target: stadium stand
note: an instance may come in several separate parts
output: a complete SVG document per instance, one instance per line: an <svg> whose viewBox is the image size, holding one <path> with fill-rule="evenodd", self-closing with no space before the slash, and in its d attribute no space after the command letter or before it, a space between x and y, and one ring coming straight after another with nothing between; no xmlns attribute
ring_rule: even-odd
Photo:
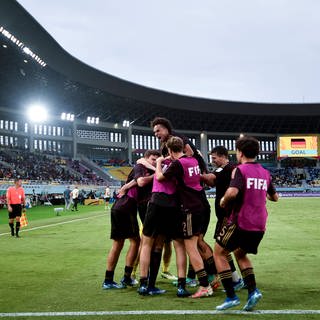
<svg viewBox="0 0 320 320"><path fill-rule="evenodd" d="M50 157L43 154L31 153L25 150L5 149L0 150L0 157L3 168L0 171L0 179L9 180L18 175L24 180L37 181L37 183L46 182L54 182L67 184L71 184L75 183L80 184L86 184L103 185L110 182L110 180L106 181L102 179L91 170L87 168L77 160L63 159L59 157Z"/></svg>
<svg viewBox="0 0 320 320"><path fill-rule="evenodd" d="M128 167L124 166L122 167L105 167L105 168L114 178L114 179L122 181L126 181L128 175L132 169L132 167Z"/></svg>
<svg viewBox="0 0 320 320"><path fill-rule="evenodd" d="M215 145L225 145L231 153L231 159L235 161L234 150L235 141L239 134L248 132L258 138L262 151L259 160L269 167L276 167L272 171L277 187L311 187L319 185L319 159L313 158L312 165L302 166L304 171L298 174L296 168L302 169L300 164L287 165L277 158L277 145L279 135L285 134L318 133L320 129L320 104L298 104L260 103L225 101L190 97L144 87L115 77L92 68L69 55L58 44L34 18L28 14L17 1L3 0L0 4L0 130L1 163L0 178L9 179L17 173L27 179L42 181L91 183L98 184L114 184L118 182L112 179L112 171L115 178L123 181L126 173L137 158L141 157L146 149L157 149L159 145L150 128L150 121L156 116L163 116L169 118L177 131L186 135L205 156ZM26 106L38 100L50 101L52 114L50 119L45 123L34 123L26 118ZM87 122L88 117L99 118L99 122ZM105 170L105 166L114 166L115 169ZM62 113L70 117L61 118Z"/></svg>

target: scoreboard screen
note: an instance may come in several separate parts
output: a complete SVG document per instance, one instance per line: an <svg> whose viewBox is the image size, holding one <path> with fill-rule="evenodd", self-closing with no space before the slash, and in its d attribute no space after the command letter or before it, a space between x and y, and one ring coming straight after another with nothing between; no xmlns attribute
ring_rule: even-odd
<svg viewBox="0 0 320 320"><path fill-rule="evenodd" d="M279 136L278 147L278 155L280 158L289 157L317 157L319 153L318 152L318 136Z"/></svg>

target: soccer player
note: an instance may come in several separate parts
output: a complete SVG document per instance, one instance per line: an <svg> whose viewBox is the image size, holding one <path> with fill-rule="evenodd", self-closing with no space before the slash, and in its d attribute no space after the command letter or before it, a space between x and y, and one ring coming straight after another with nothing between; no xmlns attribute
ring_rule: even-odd
<svg viewBox="0 0 320 320"><path fill-rule="evenodd" d="M143 231L143 238L140 255L140 286L137 292L141 295L152 295L165 293L165 291L155 287L154 283L150 283L150 278L148 281L148 275L151 259L151 253L155 243L157 241L159 248L162 243L162 249L164 238L174 238L176 234L178 203L176 196L176 185L175 181L158 182L154 177L151 198L149 202L144 222ZM185 255L183 252L183 256L177 255L177 260L179 265L185 263ZM171 161L168 159L162 162L164 163L162 169L165 170L170 165ZM182 267L181 275L185 277L185 271ZM178 291L177 295L182 296Z"/></svg>
<svg viewBox="0 0 320 320"><path fill-rule="evenodd" d="M165 172L161 172L161 161L165 161L163 157L157 159L156 177L158 181L177 181L177 188L181 209L179 217L182 224L182 234L186 251L189 257L191 263L197 275L200 286L197 292L190 297L197 298L213 295L212 287L209 285L207 272L205 270L203 260L198 249L198 240L199 236L202 232L203 225L203 221L207 215L207 211L211 209L208 202L203 188L200 183L201 179L199 164L195 157L187 157L183 152L184 145L182 139L178 137L170 137L167 142L167 146L170 157L174 160Z"/></svg>
<svg viewBox="0 0 320 320"><path fill-rule="evenodd" d="M144 223L148 203L151 197L153 178L155 171L156 160L160 155L159 151L155 150L147 150L144 155L144 158L138 160L134 168L134 179L135 183L138 187L138 211L141 222ZM154 285L155 284L160 262L161 260L162 247L154 246L151 255L151 259L149 275L149 283ZM137 259L134 265L133 275L135 276L136 269L138 265L139 261L140 254L139 253ZM126 188L130 187L129 183ZM134 184L132 182L131 186Z"/></svg>
<svg viewBox="0 0 320 320"><path fill-rule="evenodd" d="M137 218L137 186L134 186L124 195L116 200L111 209L111 233L110 238L113 240L112 247L107 257L107 266L105 274L105 279L102 285L103 289L120 289L133 285L131 277L133 266L137 256L140 243L139 228ZM126 239L129 239L130 245L126 257L126 264L124 272L124 276L119 284L114 281L114 273L118 260ZM134 179L134 170L132 170L128 176L127 183Z"/></svg>
<svg viewBox="0 0 320 320"><path fill-rule="evenodd" d="M9 220L9 224L11 232L11 236L15 236L19 238L20 223L20 219L22 212L22 210L25 205L25 193L23 188L22 187L22 180L18 177L14 179L14 186L9 187L7 190L6 196L8 212ZM15 229L14 231L14 220L16 220Z"/></svg>
<svg viewBox="0 0 320 320"><path fill-rule="evenodd" d="M265 233L267 217L266 198L272 201L278 201L278 196L272 183L270 175L268 171L255 161L259 151L259 142L253 137L245 136L240 138L236 142L236 156L239 163L238 167L233 170L230 185L225 194L220 201L220 206L225 208L233 203L233 209L229 220L229 224L223 227L216 239L214 254L217 269L227 297L224 302L216 307L217 310L224 310L236 306L240 304L240 300L235 294L230 266L227 259L227 255L231 252L234 252L238 262L244 282L248 289L248 299L243 309L250 312L262 297L262 295L256 286L255 276L252 263L248 257L248 253L257 254L259 244Z"/></svg>
<svg viewBox="0 0 320 320"><path fill-rule="evenodd" d="M223 146L217 146L211 150L212 161L216 168L213 173L205 174L204 173L203 177L207 185L216 187L215 207L215 211L217 219L216 227L214 234L214 239L216 239L220 232L223 226L226 224L231 212L220 206L220 200L224 195L229 186L231 179L232 172L235 167L234 165L230 164L229 159L228 150ZM240 290L244 284L242 280L239 276L232 258L231 254L227 256L230 266L235 290Z"/></svg>
<svg viewBox="0 0 320 320"><path fill-rule="evenodd" d="M113 247L110 252L107 259L107 267L104 285L104 289L119 288L123 288L127 286L134 286L135 280L131 279L131 275L134 263L137 257L140 241L137 218L137 206L138 208L141 221L144 220L145 213L147 206L147 202L151 194L153 175L155 168L155 162L160 153L155 150L149 150L145 153L144 158L151 168L154 167L154 169L148 169L144 166L140 164L135 165L135 166L128 176L127 183L122 187L120 192L122 195L115 203L111 210L112 224L112 230L111 238L115 237ZM120 284L113 281L114 272L117 262L119 256L126 238L130 239L130 246L127 254L126 263L124 274Z"/></svg>
<svg viewBox="0 0 320 320"><path fill-rule="evenodd" d="M202 156L191 141L186 137L180 134L177 134L173 129L171 123L167 118L157 117L151 122L151 126L155 135L155 137L159 139L161 143L161 152L164 157L168 156L168 151L166 143L171 136L176 136L180 137L183 141L183 151L185 155L190 156L194 156L198 161L200 168L201 173L207 172L207 168L204 160ZM199 235L199 239L198 246L202 256L206 264L206 269L210 275L215 270L214 263L212 256L212 250L210 246L204 241L204 234L205 234L210 221L210 211L208 210L206 218L204 222L202 233ZM165 269L163 270L162 277L169 279L173 279L174 276L168 271L168 266L170 262L170 256L169 251L167 254L165 251L163 256L167 259L164 262ZM166 249L170 249L168 242L164 247L166 251ZM191 270L187 273L191 275ZM188 279L193 283L192 279Z"/></svg>
<svg viewBox="0 0 320 320"><path fill-rule="evenodd" d="M155 117L151 123L151 126L153 130L155 137L159 139L161 143L161 152L164 157L168 156L168 151L166 145L166 143L171 136L175 136L179 137L183 140L184 146L183 152L188 156L194 156L198 160L200 168L202 173L207 172L207 168L204 160L202 156L191 141L186 137L182 135L177 133L173 130L171 122L168 119L160 117Z"/></svg>

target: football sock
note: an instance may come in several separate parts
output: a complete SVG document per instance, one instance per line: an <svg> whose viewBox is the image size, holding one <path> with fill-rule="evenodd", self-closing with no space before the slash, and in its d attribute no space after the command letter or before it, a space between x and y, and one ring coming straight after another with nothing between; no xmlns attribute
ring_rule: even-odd
<svg viewBox="0 0 320 320"><path fill-rule="evenodd" d="M14 223L9 223L9 224L11 231L11 235L14 235Z"/></svg>
<svg viewBox="0 0 320 320"><path fill-rule="evenodd" d="M131 279L131 275L133 268L134 267L126 266L125 265L124 273L124 277L126 280L130 280Z"/></svg>
<svg viewBox="0 0 320 320"><path fill-rule="evenodd" d="M105 281L112 282L114 278L114 271L110 271L106 270L105 275Z"/></svg>
<svg viewBox="0 0 320 320"><path fill-rule="evenodd" d="M17 237L20 229L20 222L16 222L15 233L16 231L16 235Z"/></svg>
<svg viewBox="0 0 320 320"><path fill-rule="evenodd" d="M241 272L244 282L248 289L248 293L250 294L252 292L256 289L256 284L255 277L254 273L253 268L247 268L242 270L241 271Z"/></svg>
<svg viewBox="0 0 320 320"><path fill-rule="evenodd" d="M196 270L196 274L199 282L199 285L203 287L207 287L209 285L207 271L206 273L205 269L202 269L197 271Z"/></svg>
<svg viewBox="0 0 320 320"><path fill-rule="evenodd" d="M185 289L186 285L186 278L178 278L178 287L181 288Z"/></svg>
<svg viewBox="0 0 320 320"><path fill-rule="evenodd" d="M227 297L232 298L235 296L235 292L233 286L232 278L232 274L231 269L220 272L219 271L219 276L224 288L226 292Z"/></svg>
<svg viewBox="0 0 320 320"><path fill-rule="evenodd" d="M144 277L140 278L140 286L144 286L147 287L148 283L148 278L147 277Z"/></svg>
<svg viewBox="0 0 320 320"><path fill-rule="evenodd" d="M153 251L151 254L150 264L149 283L149 287L153 288L154 287L155 287L156 280L159 270L161 262L162 251Z"/></svg>
<svg viewBox="0 0 320 320"><path fill-rule="evenodd" d="M191 279L195 279L196 275L196 274L191 264L189 264L187 277Z"/></svg>

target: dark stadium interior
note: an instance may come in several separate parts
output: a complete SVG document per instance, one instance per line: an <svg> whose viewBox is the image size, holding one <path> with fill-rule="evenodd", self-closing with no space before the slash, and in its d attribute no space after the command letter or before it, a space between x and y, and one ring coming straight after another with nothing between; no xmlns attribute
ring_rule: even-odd
<svg viewBox="0 0 320 320"><path fill-rule="evenodd" d="M78 117L84 119L93 112L103 121L116 123L128 118L134 125L148 127L151 119L157 116L165 116L171 120L177 129L200 130L216 132L223 132L282 133L299 133L308 132L317 133L320 129L320 104L275 104L240 102L224 101L194 98L161 91L145 87L122 80L85 65L65 52L45 30L15 1L3 0L0 5L0 17L1 25L16 36L24 40L48 64L44 67L22 53L20 49L1 33L0 60L0 107L19 110L23 110L28 102L35 99L50 101L53 114L59 114L67 109Z"/></svg>

